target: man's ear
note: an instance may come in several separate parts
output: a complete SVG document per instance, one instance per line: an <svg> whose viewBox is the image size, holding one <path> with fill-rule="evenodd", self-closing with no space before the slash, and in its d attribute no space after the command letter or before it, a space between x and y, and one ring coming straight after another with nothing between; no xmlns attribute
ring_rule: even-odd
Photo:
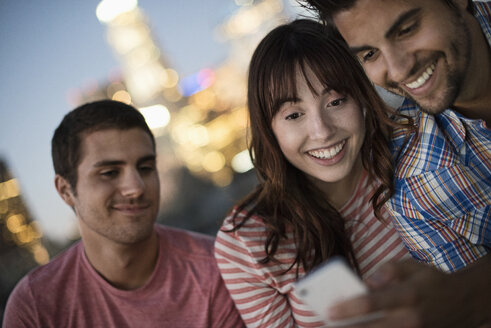
<svg viewBox="0 0 491 328"><path fill-rule="evenodd" d="M71 186L67 180L61 176L57 174L54 180L56 189L61 198L65 201L66 204L73 208L75 203L74 202L74 195Z"/></svg>

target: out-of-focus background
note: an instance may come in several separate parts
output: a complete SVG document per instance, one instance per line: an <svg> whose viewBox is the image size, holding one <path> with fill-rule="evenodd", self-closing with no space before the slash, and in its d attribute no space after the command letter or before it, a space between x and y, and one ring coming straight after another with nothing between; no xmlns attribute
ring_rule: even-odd
<svg viewBox="0 0 491 328"><path fill-rule="evenodd" d="M31 269L48 261L79 238L76 220L72 211L61 201L54 188L50 149L50 142L53 131L68 111L85 102L108 98L130 103L142 111L157 138L159 170L162 188L161 211L158 222L215 235L220 221L235 202L247 194L257 184L246 149L246 76L248 63L253 50L263 36L277 25L298 16L310 16L293 0L189 0L185 1L155 0L94 0L74 1L58 0L36 1L1 0L0 5L0 205L0 323L7 298L17 281Z"/></svg>

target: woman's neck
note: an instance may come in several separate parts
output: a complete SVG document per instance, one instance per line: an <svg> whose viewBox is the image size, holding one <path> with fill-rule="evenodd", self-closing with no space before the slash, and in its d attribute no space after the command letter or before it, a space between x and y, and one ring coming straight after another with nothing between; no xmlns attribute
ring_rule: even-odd
<svg viewBox="0 0 491 328"><path fill-rule="evenodd" d="M350 200L356 190L363 171L363 167L361 157L356 161L349 175L339 181L333 182L314 181L314 183L324 194L328 202L335 208L339 210Z"/></svg>

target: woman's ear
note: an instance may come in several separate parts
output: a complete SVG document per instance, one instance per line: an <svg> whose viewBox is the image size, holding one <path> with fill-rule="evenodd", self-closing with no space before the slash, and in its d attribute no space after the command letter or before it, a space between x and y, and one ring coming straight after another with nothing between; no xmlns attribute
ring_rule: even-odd
<svg viewBox="0 0 491 328"><path fill-rule="evenodd" d="M63 177L57 174L54 180L56 189L61 198L65 201L66 204L73 208L74 206L74 197L75 199L71 186L67 180Z"/></svg>

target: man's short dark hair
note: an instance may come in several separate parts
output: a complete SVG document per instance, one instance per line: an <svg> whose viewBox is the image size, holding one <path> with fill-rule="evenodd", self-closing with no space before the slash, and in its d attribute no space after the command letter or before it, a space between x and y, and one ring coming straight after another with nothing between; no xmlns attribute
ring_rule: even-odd
<svg viewBox="0 0 491 328"><path fill-rule="evenodd" d="M297 0L301 5L309 10L317 12L319 19L325 23L329 24L334 26L333 17L340 12L351 8L355 5L358 0ZM457 6L453 0L440 0L447 4L450 8L457 10ZM472 0L468 0L467 11L474 15L475 8L472 3ZM357 22L353 22L354 24ZM428 0L433 1L435 0Z"/></svg>
<svg viewBox="0 0 491 328"><path fill-rule="evenodd" d="M84 136L92 132L114 128L123 130L127 130L133 128L140 128L150 136L155 151L155 139L143 116L138 110L131 106L121 102L110 100L102 100L84 104L67 113L55 131L52 140L52 157L55 173L66 179L74 191L77 183L77 170L81 157L81 142Z"/></svg>

